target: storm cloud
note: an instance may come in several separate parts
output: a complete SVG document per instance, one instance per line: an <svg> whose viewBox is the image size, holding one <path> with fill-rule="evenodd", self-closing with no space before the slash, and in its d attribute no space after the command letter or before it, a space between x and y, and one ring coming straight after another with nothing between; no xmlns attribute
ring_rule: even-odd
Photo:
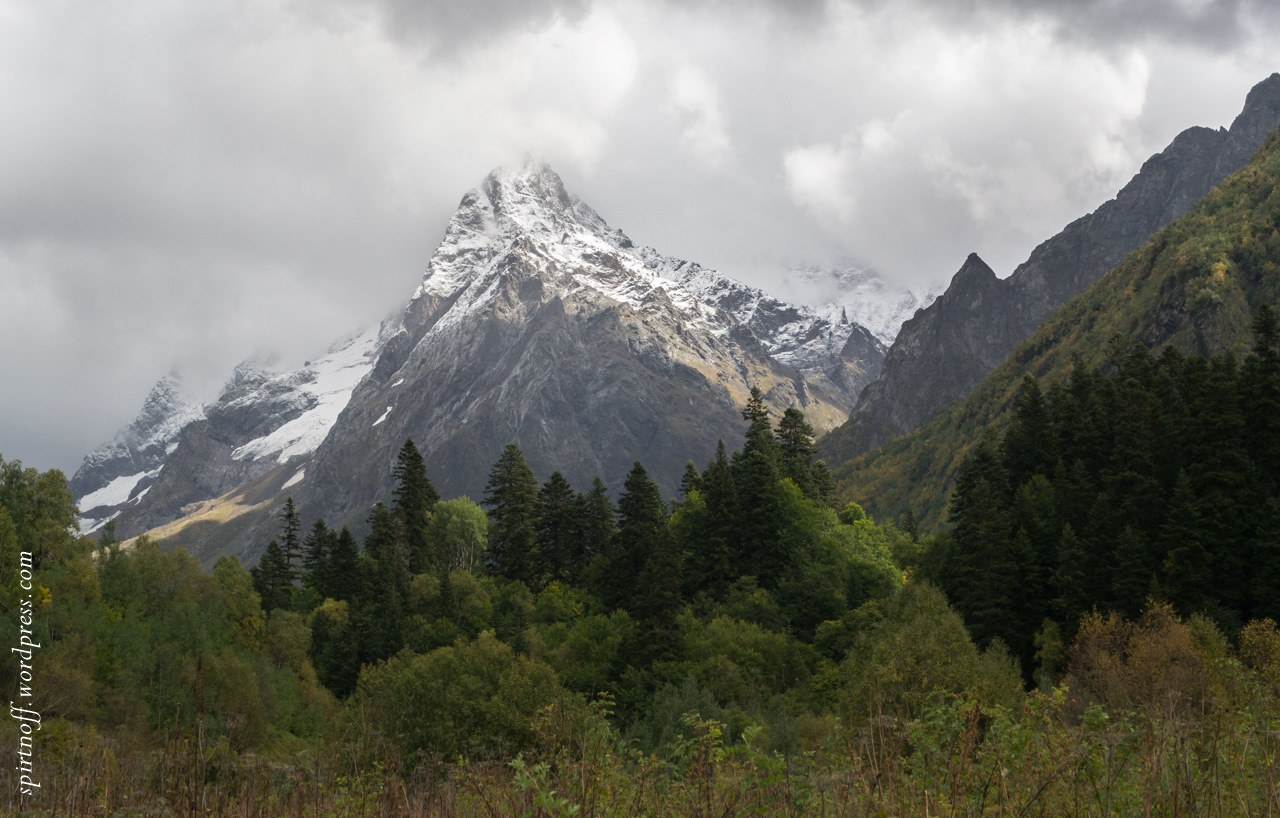
<svg viewBox="0 0 1280 818"><path fill-rule="evenodd" d="M210 394L239 359L272 351L290 366L319 355L335 338L396 310L413 291L457 201L491 169L531 153L549 160L575 192L636 240L770 288L785 265L853 261L874 265L887 278L920 285L945 281L974 250L1004 276L1040 241L1111 196L1148 156L1188 125L1228 125L1249 87L1276 69L1277 15L1263 1L1047 0L756 2L596 0L416 4L407 0L230 0L218 4L0 2L0 455L73 472L83 454L128 422L153 382L173 368Z"/></svg>

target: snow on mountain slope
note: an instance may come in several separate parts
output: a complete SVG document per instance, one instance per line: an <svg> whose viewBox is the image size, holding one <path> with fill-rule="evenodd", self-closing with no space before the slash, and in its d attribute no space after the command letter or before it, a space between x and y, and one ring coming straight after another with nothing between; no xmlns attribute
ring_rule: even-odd
<svg viewBox="0 0 1280 818"><path fill-rule="evenodd" d="M136 418L110 441L91 452L69 482L69 487L78 501L82 531L90 534L115 516L125 504L137 501L158 473L164 461L177 445L177 437L188 424L203 417L204 409L187 391L179 375L170 374L158 381L147 396Z"/></svg>
<svg viewBox="0 0 1280 818"><path fill-rule="evenodd" d="M354 388L373 366L379 349L380 327L375 327L335 344L324 357L296 371L279 376L280 381L294 384L300 399L310 405L301 414L265 435L256 438L234 449L231 456L237 460L258 460L274 457L279 464L309 454L319 446L349 401Z"/></svg>
<svg viewBox="0 0 1280 818"><path fill-rule="evenodd" d="M945 288L946 282L938 282L923 288L912 288L887 282L875 271L865 267L847 266L826 267L818 266L801 266L788 270L782 277L784 287L831 321L838 312L847 320L867 328L884 344L891 344L903 324L918 310L929 306Z"/></svg>

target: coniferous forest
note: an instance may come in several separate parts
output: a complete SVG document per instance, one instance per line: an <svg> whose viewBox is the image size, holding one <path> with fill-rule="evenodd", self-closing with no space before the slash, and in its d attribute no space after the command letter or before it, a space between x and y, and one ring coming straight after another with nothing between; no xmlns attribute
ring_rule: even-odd
<svg viewBox="0 0 1280 818"><path fill-rule="evenodd" d="M1246 355L1207 358L1115 344L1106 363L1045 384L1025 378L1008 424L992 428L959 468L946 527L925 536L909 511L896 521L872 521L856 502L837 503L833 478L815 454L813 430L797 408L771 419L757 390L743 409L743 440L716 443L702 467L690 460L677 498L664 497L638 461L614 499L600 480L581 490L555 472L539 481L514 443L496 457L483 498L441 498L430 483L431 466L409 439L389 465L396 489L368 512L365 536L299 517L290 498L278 510L276 534L251 570L226 555L207 573L183 549L74 534L74 509L62 475L3 462L0 489L0 572L8 643L29 637L32 669L6 662L6 687L40 719L27 768L6 769L8 809L36 814L457 815L1273 815L1280 811L1280 539L1280 326L1264 306ZM38 794L20 796L22 774L40 782Z"/></svg>

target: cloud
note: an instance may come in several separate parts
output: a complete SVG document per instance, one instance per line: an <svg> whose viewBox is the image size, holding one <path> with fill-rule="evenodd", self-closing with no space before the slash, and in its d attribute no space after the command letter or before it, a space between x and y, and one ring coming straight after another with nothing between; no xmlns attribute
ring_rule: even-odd
<svg viewBox="0 0 1280 818"><path fill-rule="evenodd" d="M891 278L917 284L946 278L972 249L1006 273L1040 241L1111 195L1144 158L1191 124L1228 124L1252 84L1274 69L1275 16L1264 3L1138 4L1153 16L1145 29L1120 2L944 2L585 0L424 4L398 0L240 0L198 5L141 0L126 5L0 1L0 376L0 454L74 470L80 455L127 423L154 381L174 366L212 390L236 361L261 349L276 349L287 364L316 356L336 337L399 307L415 287L455 205L491 169L532 151L559 169L568 187L636 240L771 287L783 262L870 261Z"/></svg>
<svg viewBox="0 0 1280 818"><path fill-rule="evenodd" d="M700 161L711 167L720 167L731 158L732 147L726 127L724 110L716 88L708 76L702 71L692 66L685 65L676 71L672 81L672 105L685 122L680 139L681 145Z"/></svg>

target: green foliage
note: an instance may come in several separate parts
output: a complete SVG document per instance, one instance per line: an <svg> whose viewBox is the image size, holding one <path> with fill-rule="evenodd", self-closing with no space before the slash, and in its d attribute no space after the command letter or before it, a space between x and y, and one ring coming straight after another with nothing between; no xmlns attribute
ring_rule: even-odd
<svg viewBox="0 0 1280 818"><path fill-rule="evenodd" d="M520 580L539 588L535 575L539 569L536 547L536 524L538 513L538 483L517 445L513 443L507 445L499 459L491 469L483 504L489 508L490 529L486 560L489 570L497 575Z"/></svg>
<svg viewBox="0 0 1280 818"><path fill-rule="evenodd" d="M465 495L451 500L438 502L434 507L428 530L428 539L431 544L432 564L444 573L460 570L470 572L480 569L488 541L489 520L484 511Z"/></svg>
<svg viewBox="0 0 1280 818"><path fill-rule="evenodd" d="M879 621L860 634L842 668L843 705L846 718L854 722L882 715L903 719L919 717L940 695L969 692L987 705L1014 704L1021 691L1020 674L1000 641L981 653L969 637L962 620L938 590L923 582L910 582L882 605Z"/></svg>
<svg viewBox="0 0 1280 818"><path fill-rule="evenodd" d="M488 631L471 643L437 649L424 655L404 654L364 670L348 711L354 729L369 737L379 737L392 745L403 758L439 756L481 758L505 757L535 747L535 716L551 704L571 710L584 706L558 682L555 672L544 662L517 654Z"/></svg>
<svg viewBox="0 0 1280 818"><path fill-rule="evenodd" d="M414 574L420 573L430 568L432 555L428 527L432 513L440 498L427 476L424 459L411 439L407 439L398 453L393 475L396 483L393 493L392 511L405 538L409 559L409 571Z"/></svg>

